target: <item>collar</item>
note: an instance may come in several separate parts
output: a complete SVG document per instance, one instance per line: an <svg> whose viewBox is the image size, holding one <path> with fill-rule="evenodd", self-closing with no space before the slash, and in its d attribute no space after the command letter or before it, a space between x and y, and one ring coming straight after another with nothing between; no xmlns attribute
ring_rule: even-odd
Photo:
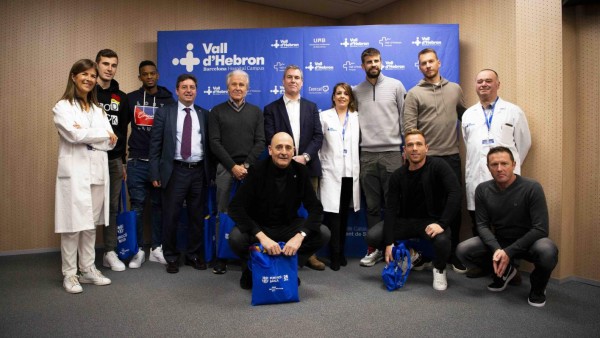
<svg viewBox="0 0 600 338"><path fill-rule="evenodd" d="M293 100L295 99L288 98L284 93L283 98L285 105L286 105L291 102L300 102L301 98L302 97L298 96L298 99Z"/></svg>

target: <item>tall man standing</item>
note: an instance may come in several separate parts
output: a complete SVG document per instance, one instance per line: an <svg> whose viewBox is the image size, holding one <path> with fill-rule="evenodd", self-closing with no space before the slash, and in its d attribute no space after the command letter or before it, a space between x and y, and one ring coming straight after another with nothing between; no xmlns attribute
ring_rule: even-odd
<svg viewBox="0 0 600 338"><path fill-rule="evenodd" d="M187 248L185 254L185 264L199 270L206 270L203 245L204 211L204 204L206 193L206 187L211 177L207 122L209 112L194 104L197 93L197 80L192 74L182 74L177 78L176 87L178 102L159 109L155 115L151 136L150 153L150 179L155 187L162 187L163 225L163 251L168 273L177 273L179 269L179 252L176 245L178 220L184 201L187 205L189 224Z"/></svg>
<svg viewBox="0 0 600 338"><path fill-rule="evenodd" d="M127 170L127 182L132 210L137 213L137 238L140 249L129 263L129 268L139 268L145 259L145 254L141 248L143 244L143 216L146 197L150 195L152 210L152 242L149 261L165 264L162 249L162 220L160 188L153 187L149 177L149 154L151 131L156 110L168 104L176 103L172 94L166 87L158 86L159 74L155 63L149 60L144 60L138 65L139 73L138 78L142 83L142 87L128 94L129 108L131 115L131 134L129 138L129 152Z"/></svg>
<svg viewBox="0 0 600 338"><path fill-rule="evenodd" d="M279 132L285 132L293 137L295 152L292 160L308 167L314 191L318 191L318 178L323 174L318 154L322 144L323 136L318 110L316 104L301 97L300 93L303 83L303 75L301 69L295 65L288 65L285 70L283 79L284 95L279 99L264 107L264 126L266 142L270 143L273 136ZM313 255L309 258L307 266L317 270L324 270L326 266Z"/></svg>
<svg viewBox="0 0 600 338"><path fill-rule="evenodd" d="M366 80L355 87L353 91L358 105L360 130L361 130L360 176L361 186L366 198L368 228L372 228L376 224L380 222L382 206L385 205L389 179L392 173L402 165L402 137L401 133L405 88L399 80L384 76L381 72L382 62L380 52L374 48L368 48L362 52L361 59L362 67L366 74ZM383 252L378 248L369 247L367 254L359 263L363 266L372 266L383 259Z"/></svg>
<svg viewBox="0 0 600 338"><path fill-rule="evenodd" d="M110 200L109 225L103 229L104 248L103 265L110 268L114 271L124 271L126 267L124 263L120 261L115 251L117 247L117 239L116 220L118 211L122 181L126 176L126 170L123 164L126 163L126 149L127 129L129 121L129 113L127 95L119 89L119 83L113 78L116 74L118 63L118 55L112 50L108 49L104 49L97 52L96 61L99 71L96 88L99 102L107 114L109 121L118 140L114 149L108 152L110 185Z"/></svg>
<svg viewBox="0 0 600 338"><path fill-rule="evenodd" d="M216 106L210 111L208 124L209 128L211 150L218 161L216 173L217 197L218 212L227 212L230 196L230 191L233 181L241 181L245 178L251 165L253 165L265 147L264 128L264 120L262 111L256 106L245 101L249 86L249 75L241 70L234 70L227 75L227 85L229 97L227 101ZM222 274L226 273L226 260L218 259L213 268L213 273Z"/></svg>
<svg viewBox="0 0 600 338"><path fill-rule="evenodd" d="M409 91L406 97L404 109L404 132L415 128L421 130L427 138L429 147L428 156L441 158L450 165L459 182L462 178L461 171L461 161L459 153L459 120L466 109L461 87L457 84L449 81L441 76L439 72L441 63L435 50L427 48L420 51L418 55L419 67L424 77L418 84ZM466 269L455 256L455 249L459 242L461 215L459 211L449 225L452 244L450 262L455 272L465 273Z"/></svg>

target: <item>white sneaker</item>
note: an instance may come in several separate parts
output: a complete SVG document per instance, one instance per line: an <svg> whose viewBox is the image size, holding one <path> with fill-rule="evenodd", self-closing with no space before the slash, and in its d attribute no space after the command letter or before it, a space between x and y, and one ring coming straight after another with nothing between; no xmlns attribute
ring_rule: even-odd
<svg viewBox="0 0 600 338"><path fill-rule="evenodd" d="M375 249L372 253L368 254L360 260L360 265L362 266L369 267L373 266L378 262L383 260L383 252L377 249Z"/></svg>
<svg viewBox="0 0 600 338"><path fill-rule="evenodd" d="M446 270L445 270L441 272L437 269L433 267L433 287L435 290L442 291L447 289L447 285Z"/></svg>
<svg viewBox="0 0 600 338"><path fill-rule="evenodd" d="M129 268L134 268L132 269L139 268L140 268L143 262L144 264L145 260L145 252L140 247L138 253L133 257L129 263Z"/></svg>
<svg viewBox="0 0 600 338"><path fill-rule="evenodd" d="M63 286L66 291L73 294L81 293L83 290L79 282L78 277L77 275L72 275L70 276L65 276L63 282Z"/></svg>
<svg viewBox="0 0 600 338"><path fill-rule="evenodd" d="M94 265L88 269L90 270L86 272L82 270L82 274L80 278L80 282L83 283L92 283L96 285L107 285L111 284L111 280L103 275Z"/></svg>
<svg viewBox="0 0 600 338"><path fill-rule="evenodd" d="M149 257L149 261L153 262L157 262L162 264L165 265L167 264L166 259L165 261L162 249L162 246L159 246L153 250L151 248L151 251Z"/></svg>
<svg viewBox="0 0 600 338"><path fill-rule="evenodd" d="M114 271L124 271L126 268L125 264L120 260L119 259L115 251L111 251L106 253L105 253L103 257L103 266L109 268Z"/></svg>

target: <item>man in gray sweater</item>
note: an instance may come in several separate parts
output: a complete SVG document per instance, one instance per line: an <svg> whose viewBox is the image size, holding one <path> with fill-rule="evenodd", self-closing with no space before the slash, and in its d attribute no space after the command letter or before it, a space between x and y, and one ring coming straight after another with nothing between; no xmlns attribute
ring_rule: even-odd
<svg viewBox="0 0 600 338"><path fill-rule="evenodd" d="M459 153L459 120L466 109L462 90L459 85L441 77L439 70L442 62L438 59L437 52L429 47L420 51L418 55L419 68L425 77L416 86L410 89L406 97L404 109L404 132L415 128L421 130L426 136L429 146L429 156L441 158L450 165L459 182L462 181L461 168L461 161ZM455 249L459 242L461 219L460 211L450 223L451 251L450 262L455 272L466 273L466 269L455 256Z"/></svg>
<svg viewBox="0 0 600 338"><path fill-rule="evenodd" d="M360 171L361 186L366 199L368 229L381 221L381 210L385 203L385 196L387 195L389 179L392 173L402 165L402 137L401 133L403 105L406 92L404 85L398 80L384 76L381 72L382 62L380 52L374 48L368 48L362 52L361 59L362 67L366 74L366 80L352 89L357 101L361 134ZM383 253L380 248L370 248L360 263L363 266L372 266L383 259Z"/></svg>
<svg viewBox="0 0 600 338"><path fill-rule="evenodd" d="M534 264L534 269L530 276L531 287L528 299L529 304L536 307L544 307L546 300L546 286L558 260L558 249L552 240L548 238L549 230L548 210L543 189L537 181L514 174L516 164L512 152L507 147L499 146L490 149L487 156L487 163L493 179L479 184L475 193L475 208L477 227L479 235L460 243L456 252L457 256L468 268L480 266L491 261L494 272L494 281L487 287L491 291L498 292L504 290L510 281L516 274L515 259L522 258Z"/></svg>

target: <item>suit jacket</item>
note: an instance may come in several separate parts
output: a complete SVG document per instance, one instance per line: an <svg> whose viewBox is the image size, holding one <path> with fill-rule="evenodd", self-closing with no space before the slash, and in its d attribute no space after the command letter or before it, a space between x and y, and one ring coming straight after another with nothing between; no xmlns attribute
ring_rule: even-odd
<svg viewBox="0 0 600 338"><path fill-rule="evenodd" d="M173 169L173 162L176 149L177 119L178 102L159 108L155 113L153 126L151 134L149 158L150 162L150 170L149 177L151 181L161 181L161 187L166 188ZM194 110L198 116L200 125L202 148L203 146L204 167L207 183L212 177L208 132L207 121L208 115L208 111L194 104Z"/></svg>
<svg viewBox="0 0 600 338"><path fill-rule="evenodd" d="M318 110L316 104L301 97L300 102L300 143L298 148L298 155L306 153L312 158L307 164L311 177L319 177L322 175L321 170L321 164L318 155L323 139L323 135ZM264 107L265 138L266 144L269 145L274 134L281 132L285 132L293 136L291 126L283 97Z"/></svg>
<svg viewBox="0 0 600 338"><path fill-rule="evenodd" d="M323 213L323 209L312 186L308 169L302 164L292 161L290 165L286 170L286 182L283 199L276 191L275 173L278 169L270 157L250 167L248 176L235 195L228 208L229 214L236 223L240 231L254 235L263 230L267 235L275 233L286 233L293 220L299 218L297 211L302 203L309 215L299 229L308 234L312 232L319 232ZM285 204L285 215L281 222L281 227L275 228L269 228L265 227L271 214L271 210L275 203L274 199L283 200Z"/></svg>

